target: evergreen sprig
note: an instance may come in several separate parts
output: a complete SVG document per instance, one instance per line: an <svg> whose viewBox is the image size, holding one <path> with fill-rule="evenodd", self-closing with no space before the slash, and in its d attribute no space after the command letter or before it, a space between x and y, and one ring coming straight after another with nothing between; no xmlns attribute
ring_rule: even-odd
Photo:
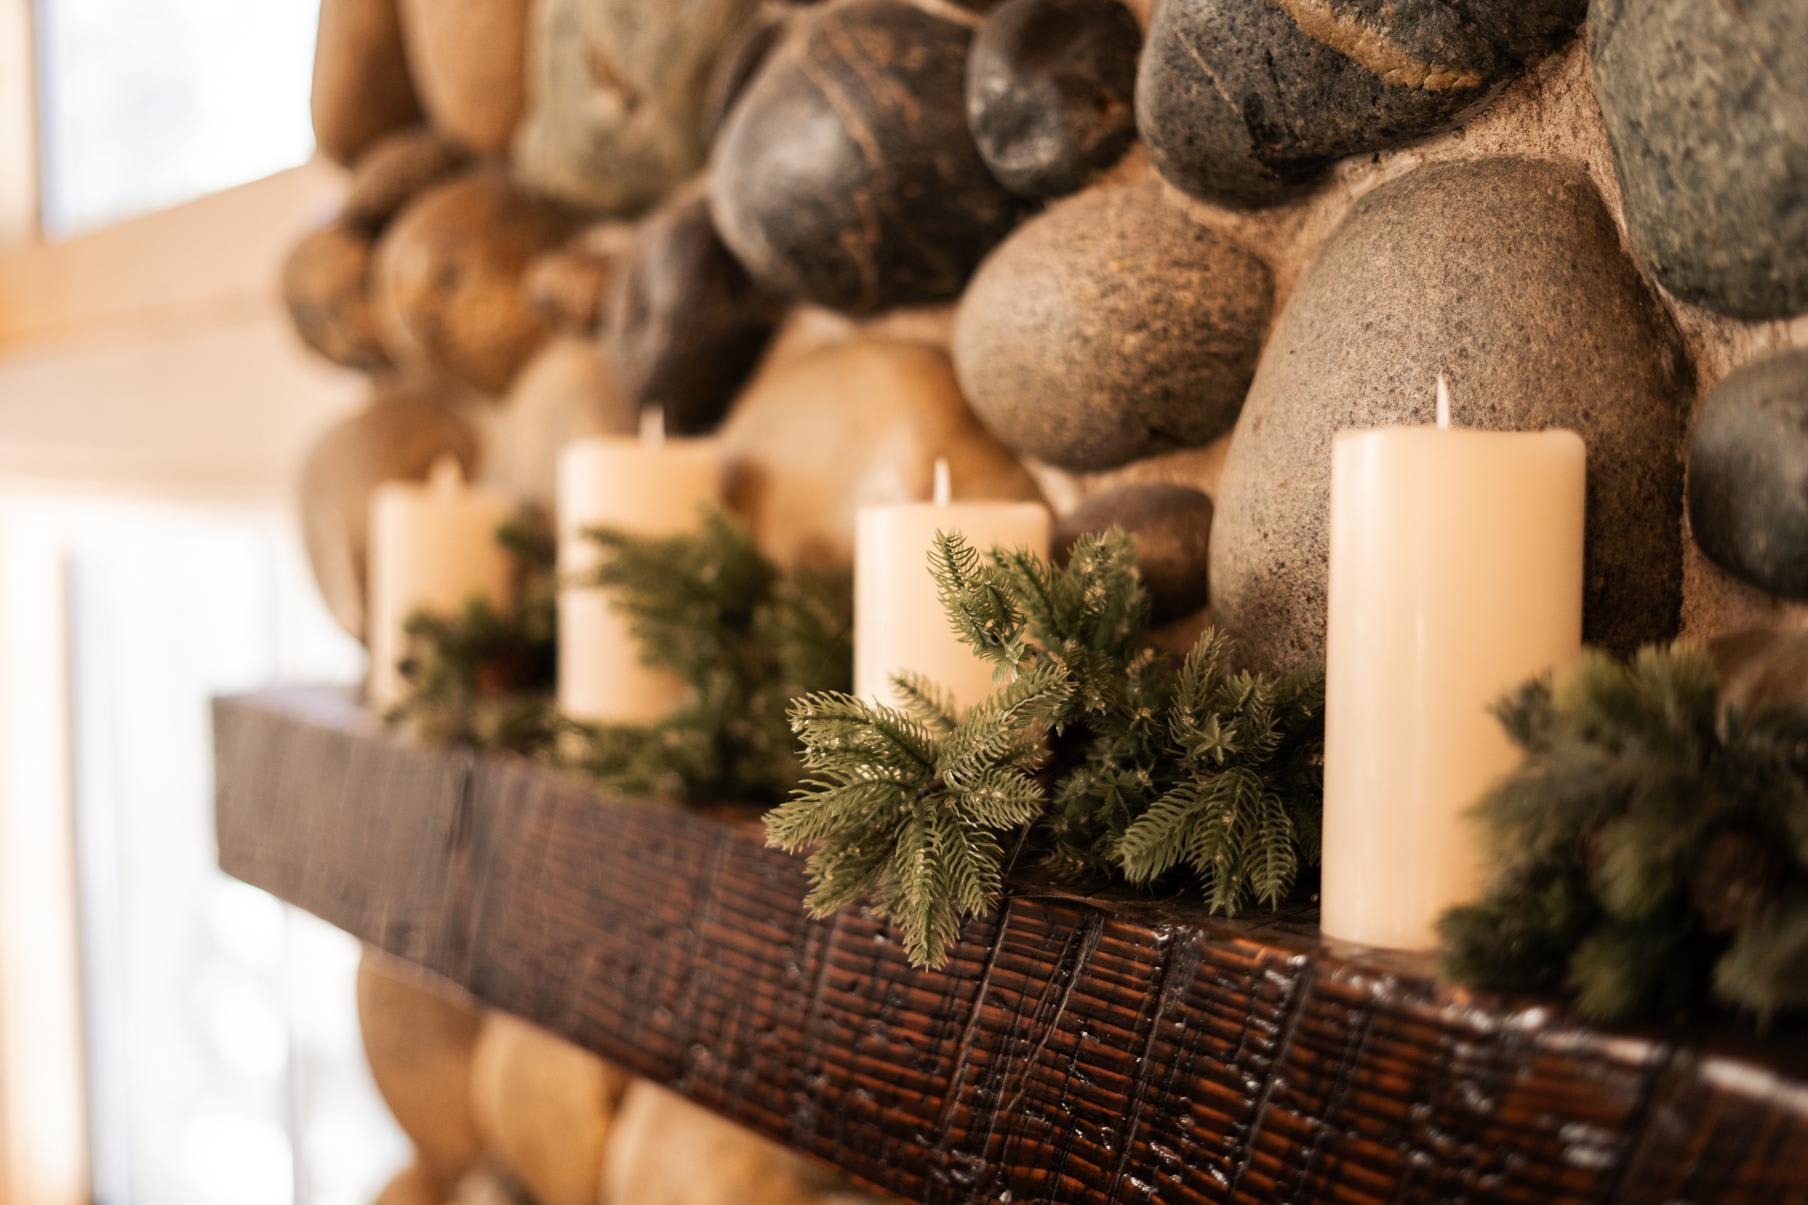
<svg viewBox="0 0 1808 1205"><path fill-rule="evenodd" d="M1573 992L1581 1011L1604 1020L1698 1008L1709 997L1759 1016L1808 1007L1808 707L1784 702L1743 710L1724 701L1714 663L1704 652L1679 647L1644 650L1628 665L1593 651L1561 682L1534 680L1501 702L1496 713L1526 758L1475 809L1494 855L1494 877L1483 900L1448 912L1441 922L1447 972L1458 980L1490 988Z"/></svg>
<svg viewBox="0 0 1808 1205"><path fill-rule="evenodd" d="M556 671L556 598L553 539L549 531L526 521L502 526L496 537L512 557L515 565L514 602L505 608L475 597L458 612L448 615L420 612L410 615L404 625L406 645L400 667L405 696L385 717L433 743L460 743L527 753L547 746L556 725L550 697Z"/></svg>
<svg viewBox="0 0 1808 1205"><path fill-rule="evenodd" d="M999 899L1011 851L1029 849L1062 874L1153 884L1184 866L1200 883L1210 906L1224 912L1281 901L1318 859L1323 681L1315 674L1268 676L1232 671L1229 641L1208 632L1181 664L1148 648L1149 604L1129 537L1114 531L1080 538L1062 566L1015 548L981 553L958 535L938 535L928 561L954 633L997 669L998 692L959 716L936 685L906 674L895 683L906 705L901 711L832 692L800 698L790 713L810 773L789 801L767 815L768 841L782 849L810 853L810 911L819 917L864 897L899 924L914 963L944 964L963 918L985 912Z"/></svg>
<svg viewBox="0 0 1808 1205"><path fill-rule="evenodd" d="M851 678L851 585L846 575L812 570L782 571L762 554L746 529L718 511L708 510L692 532L665 538L643 538L605 529L588 534L603 548L601 563L588 582L609 590L613 605L627 616L644 663L671 672L684 686L681 702L671 714L650 725L569 725L568 756L576 768L625 795L668 794L694 801L768 803L781 799L798 780L803 766L786 715L791 698L813 691L844 689Z"/></svg>

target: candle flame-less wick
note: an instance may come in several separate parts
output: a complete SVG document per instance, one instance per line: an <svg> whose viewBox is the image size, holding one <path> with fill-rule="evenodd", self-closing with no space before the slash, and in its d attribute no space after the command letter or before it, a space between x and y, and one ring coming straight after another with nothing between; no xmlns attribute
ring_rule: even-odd
<svg viewBox="0 0 1808 1205"><path fill-rule="evenodd" d="M932 498L935 505L946 506L951 502L951 470L947 458L937 458L934 463Z"/></svg>
<svg viewBox="0 0 1808 1205"><path fill-rule="evenodd" d="M661 448L666 440L666 426L664 408L659 405L647 405L640 410L639 437L643 447L653 449Z"/></svg>
<svg viewBox="0 0 1808 1205"><path fill-rule="evenodd" d="M1451 424L1449 387L1446 376L1441 373L1437 376L1436 426L1441 429L1449 429Z"/></svg>

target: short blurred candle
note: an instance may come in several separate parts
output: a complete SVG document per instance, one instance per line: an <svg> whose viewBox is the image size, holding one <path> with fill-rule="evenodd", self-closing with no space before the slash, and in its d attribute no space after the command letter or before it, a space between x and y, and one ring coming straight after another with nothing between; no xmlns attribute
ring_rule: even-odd
<svg viewBox="0 0 1808 1205"><path fill-rule="evenodd" d="M1435 922L1442 911L1479 895L1486 869L1475 823L1467 814L1480 795L1514 765L1515 753L1490 710L1495 699L1535 674L1567 666L1580 649L1586 449L1580 436L1566 430L1508 433L1450 428L1448 390L1440 377L1436 425L1339 432L1333 446L1327 651L1327 695L1321 927L1328 937L1375 946L1426 950L1436 945Z"/></svg>
<svg viewBox="0 0 1808 1205"><path fill-rule="evenodd" d="M448 615L461 611L472 598L506 606L512 593L513 563L496 535L516 514L514 505L500 493L464 482L457 460L447 455L435 463L425 483L393 481L377 485L370 500L369 583L366 631L372 660L367 694L372 707L383 711L401 701L404 686L399 665L406 651L405 623L417 611Z"/></svg>
<svg viewBox="0 0 1808 1205"><path fill-rule="evenodd" d="M723 459L716 440L665 438L661 411L644 411L639 436L603 436L574 441L561 450L558 465L558 566L562 581L558 599L558 702L564 715L582 722L640 724L660 720L680 699L683 686L674 676L644 664L625 615L616 609L607 590L577 583L597 569L602 550L585 532L606 527L641 537L666 538L698 528L708 507L722 505L724 493Z"/></svg>
<svg viewBox="0 0 1808 1205"><path fill-rule="evenodd" d="M992 668L957 638L942 607L929 565L934 539L939 532L958 532L983 553L993 548L1026 548L1042 557L1049 552L1050 517L1047 508L1038 502L952 502L948 462L937 460L932 501L863 507L857 514L855 584L855 693L871 701L895 706L901 703L891 679L900 671L911 670L949 692L957 705L965 709L988 696L994 688Z"/></svg>

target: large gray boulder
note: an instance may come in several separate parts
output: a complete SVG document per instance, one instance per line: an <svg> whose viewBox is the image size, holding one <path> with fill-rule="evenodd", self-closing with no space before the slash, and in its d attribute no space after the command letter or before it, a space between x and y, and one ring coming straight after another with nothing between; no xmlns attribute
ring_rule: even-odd
<svg viewBox="0 0 1808 1205"><path fill-rule="evenodd" d="M1635 251L1667 288L1686 300L1746 319L1776 318L1808 311L1808 4L1787 0L1594 0L1589 17L1592 69L1624 196L1626 218Z"/></svg>
<svg viewBox="0 0 1808 1205"><path fill-rule="evenodd" d="M1330 450L1337 429L1433 421L1435 376L1449 374L1455 424L1498 431L1570 427L1588 442L1588 481L1585 639L1620 652L1674 634L1680 610L1683 413L1693 380L1675 331L1628 259L1598 193L1580 169L1552 163L1504 158L1426 166L1370 192L1358 202L1299 281L1268 342L1237 426L1218 494L1211 563L1213 614L1257 663L1275 665L1322 660L1325 628Z"/></svg>

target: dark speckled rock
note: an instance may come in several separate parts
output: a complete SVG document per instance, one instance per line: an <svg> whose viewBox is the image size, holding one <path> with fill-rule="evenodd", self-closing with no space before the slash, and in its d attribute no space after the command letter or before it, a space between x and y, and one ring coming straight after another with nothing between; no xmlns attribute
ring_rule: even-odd
<svg viewBox="0 0 1808 1205"><path fill-rule="evenodd" d="M962 300L952 337L957 370L976 414L1010 448L1068 469L1101 470L1156 452L1205 444L1231 429L1251 377L1272 306L1272 280L1265 264L1223 235L1195 221L1165 197L1158 181L1099 187L1067 199L1021 227L986 261Z"/></svg>
<svg viewBox="0 0 1808 1205"><path fill-rule="evenodd" d="M1772 593L1808 602L1808 350L1793 350L1758 361L1735 371L1713 390L1699 410L1689 448L1689 510L1693 537L1710 559L1741 578Z"/></svg>
<svg viewBox="0 0 1808 1205"><path fill-rule="evenodd" d="M1744 319L1776 318L1808 311L1808 4L1794 0L1595 0L1589 18L1593 73L1625 200L1626 217L1635 250L1667 288L1683 298Z"/></svg>
<svg viewBox="0 0 1808 1205"><path fill-rule="evenodd" d="M697 434L715 427L770 339L780 306L758 289L717 237L701 195L672 201L643 222L617 272L607 320L606 338L621 384L638 409L654 404L664 409L668 429L677 434Z"/></svg>
<svg viewBox="0 0 1808 1205"><path fill-rule="evenodd" d="M1167 484L1128 485L1093 497L1056 521L1051 542L1057 558L1064 562L1075 541L1083 534L1119 527L1135 539L1139 570L1152 599L1152 620L1158 626L1200 610L1206 605L1208 593L1208 558L1213 506L1208 495L1189 487Z"/></svg>
<svg viewBox="0 0 1808 1205"><path fill-rule="evenodd" d="M1019 202L986 170L966 125L963 96L971 27L899 0L854 0L798 12L792 32L773 50L731 110L712 155L711 208L724 241L766 289L858 314L955 297L982 256L1016 221Z"/></svg>
<svg viewBox="0 0 1808 1205"><path fill-rule="evenodd" d="M1564 165L1511 158L1427 165L1360 198L1297 284L1269 340L1242 412L1220 483L1212 545L1213 616L1258 663L1274 665L1322 660L1325 623L1330 446L1337 429L1433 421L1435 375L1449 373L1457 424L1496 430L1569 427L1588 445L1588 498L1584 638L1621 652L1673 635L1679 619L1682 416L1693 382L1674 329L1625 255L1601 198L1582 171Z"/></svg>
<svg viewBox="0 0 1808 1205"><path fill-rule="evenodd" d="M1580 23L1587 0L1158 0L1141 62L1136 94L1137 126L1163 176L1187 192L1227 204L1260 205L1278 201L1340 157L1390 147L1438 128Z"/></svg>
<svg viewBox="0 0 1808 1205"><path fill-rule="evenodd" d="M983 159L1002 183L1022 196L1045 197L1071 193L1120 156L1135 135L1132 102L1141 32L1135 18L1119 0L1010 0L989 17L976 37L968 66L966 96L968 122Z"/></svg>

